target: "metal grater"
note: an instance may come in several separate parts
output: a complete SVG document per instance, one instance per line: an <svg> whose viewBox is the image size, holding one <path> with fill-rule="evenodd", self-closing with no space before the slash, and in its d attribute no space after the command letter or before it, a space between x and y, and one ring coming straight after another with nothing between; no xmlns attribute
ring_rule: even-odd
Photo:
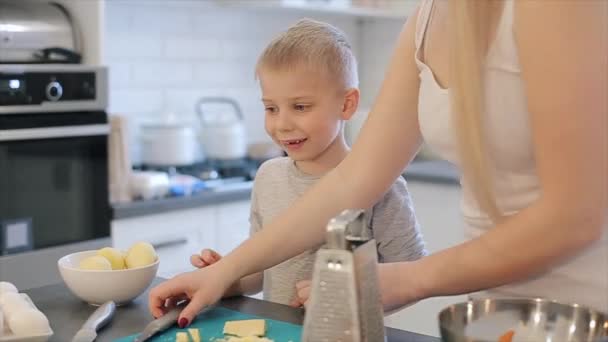
<svg viewBox="0 0 608 342"><path fill-rule="evenodd" d="M377 252L375 242L368 231L363 210L346 210L329 222L327 228L327 246L317 252L313 276L310 300L305 316L302 342L378 342L385 341L385 332L383 320L383 312L378 285L377 262Z"/></svg>

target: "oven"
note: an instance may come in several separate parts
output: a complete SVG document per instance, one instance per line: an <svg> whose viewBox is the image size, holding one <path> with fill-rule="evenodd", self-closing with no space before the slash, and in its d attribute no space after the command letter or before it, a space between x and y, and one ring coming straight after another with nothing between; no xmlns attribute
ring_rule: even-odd
<svg viewBox="0 0 608 342"><path fill-rule="evenodd" d="M106 238L110 236L111 213L108 189L108 142L109 126L106 112L107 102L107 72L105 68L79 65L0 65L0 255L18 255L37 250Z"/></svg>

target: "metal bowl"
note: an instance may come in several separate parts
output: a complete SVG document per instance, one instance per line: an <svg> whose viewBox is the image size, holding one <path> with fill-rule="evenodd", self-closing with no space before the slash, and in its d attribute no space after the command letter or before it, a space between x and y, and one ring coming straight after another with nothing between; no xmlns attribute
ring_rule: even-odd
<svg viewBox="0 0 608 342"><path fill-rule="evenodd" d="M493 342L504 341L521 342L608 342L608 315L579 305L568 305L541 299L482 299L456 304L448 307L441 311L439 315L440 330L443 341L448 342Z"/></svg>

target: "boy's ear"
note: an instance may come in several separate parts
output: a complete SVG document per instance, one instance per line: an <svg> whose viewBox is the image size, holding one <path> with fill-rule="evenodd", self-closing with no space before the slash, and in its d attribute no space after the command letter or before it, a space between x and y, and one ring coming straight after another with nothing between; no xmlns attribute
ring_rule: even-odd
<svg viewBox="0 0 608 342"><path fill-rule="evenodd" d="M357 110L360 98L360 90L356 88L352 88L347 90L344 96L343 109L342 107L341 118L343 120L350 120Z"/></svg>

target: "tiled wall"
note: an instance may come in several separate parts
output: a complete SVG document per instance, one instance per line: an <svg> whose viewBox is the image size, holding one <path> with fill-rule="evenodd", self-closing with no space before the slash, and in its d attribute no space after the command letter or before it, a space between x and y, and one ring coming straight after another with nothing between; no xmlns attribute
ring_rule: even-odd
<svg viewBox="0 0 608 342"><path fill-rule="evenodd" d="M159 118L168 111L174 112L181 118L195 120L194 104L199 97L220 95L233 97L239 101L244 111L249 141L267 140L263 130L262 109L259 99L259 91L253 76L253 67L260 52L272 37L304 15L299 13L282 11L218 7L208 0L106 0L105 16L104 63L110 67L110 113L120 113L129 116L131 127L131 149L134 162L138 161L137 127L142 121ZM307 12L306 16L332 23L346 32L355 47L360 63L360 75L363 97L362 108L368 107L377 92L395 39L401 28L402 21L393 19L360 19L344 15L311 15Z"/></svg>

